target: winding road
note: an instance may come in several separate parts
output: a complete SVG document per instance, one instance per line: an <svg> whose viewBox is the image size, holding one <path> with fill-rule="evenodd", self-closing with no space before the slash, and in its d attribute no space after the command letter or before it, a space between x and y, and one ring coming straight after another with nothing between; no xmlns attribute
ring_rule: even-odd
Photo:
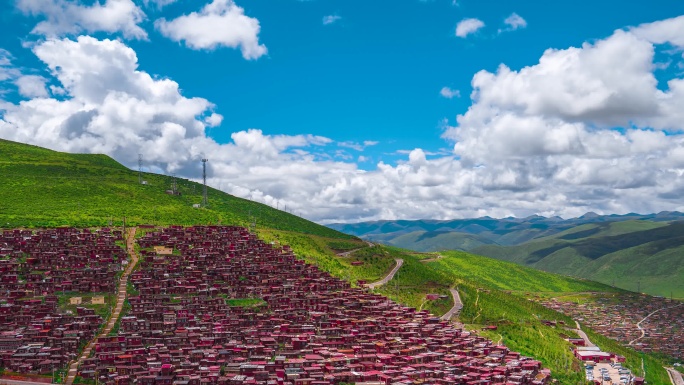
<svg viewBox="0 0 684 385"><path fill-rule="evenodd" d="M593 347L597 345L593 344L584 331L582 331L579 323L575 320L576 325L576 329L575 330L580 337L584 340L585 344L585 346L589 347Z"/></svg>
<svg viewBox="0 0 684 385"><path fill-rule="evenodd" d="M665 367L670 377L671 381L673 385L684 385L684 379L681 373L678 371L672 368Z"/></svg>
<svg viewBox="0 0 684 385"><path fill-rule="evenodd" d="M459 314L462 308L463 308L463 304L460 297L459 292L455 289L450 289L451 294L452 294L454 305L450 310L441 317L442 320L450 320L453 316Z"/></svg>
<svg viewBox="0 0 684 385"><path fill-rule="evenodd" d="M385 284L391 280L402 266L404 262L402 259L395 259L396 263L396 266L391 270L389 274L379 281L367 284L365 286L371 289L374 289Z"/></svg>
<svg viewBox="0 0 684 385"><path fill-rule="evenodd" d="M128 254L131 256L128 266L122 275L119 282L118 291L115 308L103 330L89 342L83 351L80 357L70 365L67 376L65 380L65 385L72 385L78 373L78 368L83 361L88 358L98 338L105 336L111 332L119 317L126 299L128 278L138 262L138 256L134 248L136 228L129 228L126 242Z"/></svg>
<svg viewBox="0 0 684 385"><path fill-rule="evenodd" d="M345 258L347 257L353 253L359 250L364 249L362 248L358 248L347 251L342 252L335 254L339 257Z"/></svg>
<svg viewBox="0 0 684 385"><path fill-rule="evenodd" d="M681 303L681 304L673 306L660 308L652 312L645 317L636 324L637 328L641 331L641 336L631 341L630 341L628 345L631 345L637 341L645 337L645 331L646 330L641 327L641 323L648 319L650 317L654 314L660 311L667 309L675 308L684 305L684 303Z"/></svg>

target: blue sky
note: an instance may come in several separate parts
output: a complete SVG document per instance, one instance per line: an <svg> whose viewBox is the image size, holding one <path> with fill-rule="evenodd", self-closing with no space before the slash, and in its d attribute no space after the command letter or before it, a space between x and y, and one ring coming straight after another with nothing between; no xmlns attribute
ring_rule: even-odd
<svg viewBox="0 0 684 385"><path fill-rule="evenodd" d="M140 151L145 154L150 169L195 178L200 154L215 159L213 185L228 192L272 204L283 202L306 217L323 222L371 219L525 215L536 214L573 216L589 210L600 212L655 211L682 207L673 197L683 187L678 183L680 138L677 112L666 103L679 97L667 81L682 79L682 46L684 3L675 1L586 2L435 0L368 1L294 0L133 1L10 0L0 19L6 32L0 36L0 82L0 137L76 152L104 152L133 167ZM146 102L152 116L135 122L135 114L113 115L125 110L122 95ZM187 16L201 14L225 18L206 30ZM164 79L177 85L180 91L158 98ZM469 19L480 29L458 34L459 24ZM136 86L145 75L151 79L147 90ZM88 64L97 56L106 62L97 68ZM177 116L163 105L173 98ZM610 77L624 71L625 85ZM556 71L566 53L568 69ZM123 124L130 134L112 133L122 129L111 122ZM185 111L175 103L197 104ZM470 98L476 78L478 96ZM502 63L512 75L497 71ZM658 80L655 89L650 88L650 78ZM113 99L123 103L105 108ZM538 64L543 55L552 63Z"/></svg>

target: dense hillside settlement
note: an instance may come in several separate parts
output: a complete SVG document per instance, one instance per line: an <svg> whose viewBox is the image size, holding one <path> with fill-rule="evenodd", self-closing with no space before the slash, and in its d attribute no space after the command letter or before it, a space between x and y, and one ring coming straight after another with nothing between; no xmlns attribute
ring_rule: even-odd
<svg viewBox="0 0 684 385"><path fill-rule="evenodd" d="M128 302L114 329L101 336L106 315L98 305L74 304L97 293L113 294L124 263L122 233L105 229L96 231L71 229L3 231L0 243L3 277L0 287L0 361L5 370L18 373L48 373L65 368L69 362L78 367L76 381L124 385L284 384L301 385L356 383L401 384L423 383L440 384L544 384L551 381L551 373L538 362L457 327L428 313L402 306L365 289L355 288L296 258L289 248L269 245L241 227L173 227L147 232L139 240L139 267L128 278ZM79 353L91 339L95 339L90 355L78 359Z"/></svg>
<svg viewBox="0 0 684 385"><path fill-rule="evenodd" d="M598 332L638 351L662 353L684 361L684 303L666 298L649 296L635 293L605 295L591 294L580 295L577 301L559 299L545 300L541 302L546 306L569 315Z"/></svg>

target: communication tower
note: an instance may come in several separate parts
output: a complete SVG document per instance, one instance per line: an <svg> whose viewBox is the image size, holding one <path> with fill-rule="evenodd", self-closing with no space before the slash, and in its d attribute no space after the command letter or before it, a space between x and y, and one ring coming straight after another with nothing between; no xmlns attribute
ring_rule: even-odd
<svg viewBox="0 0 684 385"><path fill-rule="evenodd" d="M208 204L207 197L207 193L206 172L206 164L209 160L205 158L202 159L203 167L203 205L205 208Z"/></svg>
<svg viewBox="0 0 684 385"><path fill-rule="evenodd" d="M139 154L138 161L139 170L138 171L139 178L139 184L143 184L142 175L143 159L143 155L141 154Z"/></svg>

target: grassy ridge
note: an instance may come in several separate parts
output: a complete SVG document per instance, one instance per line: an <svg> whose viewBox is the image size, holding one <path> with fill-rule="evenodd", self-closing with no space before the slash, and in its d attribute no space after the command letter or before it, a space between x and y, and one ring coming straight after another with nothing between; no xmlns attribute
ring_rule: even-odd
<svg viewBox="0 0 684 385"><path fill-rule="evenodd" d="M680 257L684 251L684 223L680 222L671 223L635 221L613 223L587 224L555 235L519 245L507 247L491 245L476 248L473 252L495 258L519 263L546 271L586 278L634 291L638 289L649 294L680 298L684 298L684 260Z"/></svg>
<svg viewBox="0 0 684 385"><path fill-rule="evenodd" d="M498 336L507 347L528 356L535 357L543 362L544 366L550 368L554 377L564 384L572 384L583 383L584 375L580 370L580 362L573 356L570 344L563 339L568 333L561 323L554 327L544 325L541 321L546 320L562 321L566 324L572 324L570 318L535 303L516 296L493 290L483 289L471 283L463 282L458 287L464 306L461 313L460 319L471 328L476 329L483 325L497 325L497 331L487 333L489 337L496 341Z"/></svg>
<svg viewBox="0 0 684 385"><path fill-rule="evenodd" d="M105 155L90 155L61 153L33 146L0 140L0 205L0 227L52 227L67 225L84 227L107 225L111 219L115 225L121 225L124 216L129 224L153 223L162 225L177 224L183 225L217 223L248 225L252 216L256 217L258 226L343 239L354 238L283 211L274 209L266 205L232 196L208 187L209 208L196 209L191 206L202 201L202 184L178 178L177 183L181 197L164 193L171 188L172 177L155 174L145 173L143 178L149 185L138 184L138 173L128 169Z"/></svg>
<svg viewBox="0 0 684 385"><path fill-rule="evenodd" d="M487 288L502 290L537 292L553 292L557 293L595 291L615 291L610 286L587 280L580 280L556 274L549 273L530 268L513 263L501 261L458 251L448 251L439 253L445 257L428 264L441 271L449 272L456 277L477 282Z"/></svg>

